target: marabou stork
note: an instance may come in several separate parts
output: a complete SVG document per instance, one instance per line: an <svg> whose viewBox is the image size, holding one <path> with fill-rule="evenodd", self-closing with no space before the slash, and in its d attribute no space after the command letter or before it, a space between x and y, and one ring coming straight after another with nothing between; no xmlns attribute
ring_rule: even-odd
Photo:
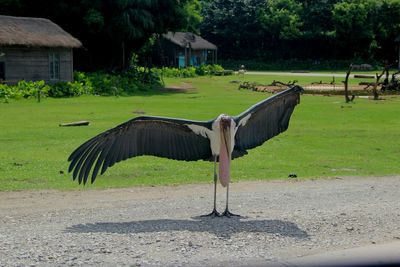
<svg viewBox="0 0 400 267"><path fill-rule="evenodd" d="M150 155L177 160L193 161L202 160L214 161L214 210L206 216L234 216L228 209L229 184L230 180L230 160L247 154L247 150L259 146L269 139L288 129L289 121L295 107L299 102L302 88L298 86L293 87L270 97L254 105L239 115L234 117L223 114L212 120L206 121L197 121L173 118L149 116L141 116L130 120L100 134L87 141L77 148L70 156L68 160L70 161L69 172L73 171L73 180L78 179L79 183L86 184L91 171L91 182L93 183L101 168L101 174L116 163L135 156ZM219 179L222 186L227 188L226 195L226 209L221 215L216 209L217 162L219 162Z"/></svg>

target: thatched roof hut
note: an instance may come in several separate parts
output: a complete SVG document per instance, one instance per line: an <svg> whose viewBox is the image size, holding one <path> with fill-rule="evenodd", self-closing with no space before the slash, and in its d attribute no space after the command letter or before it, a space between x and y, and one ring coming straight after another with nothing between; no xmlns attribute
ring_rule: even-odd
<svg viewBox="0 0 400 267"><path fill-rule="evenodd" d="M181 67L192 66L198 66L204 64L217 64L217 46L197 35L189 32L169 32L162 35L163 59L164 65L171 66Z"/></svg>
<svg viewBox="0 0 400 267"><path fill-rule="evenodd" d="M73 48L77 48L82 47L82 43L54 23L47 19L41 18L16 17L0 15L0 82L15 83L21 80L45 80L46 82L69 81L73 81Z"/></svg>
<svg viewBox="0 0 400 267"><path fill-rule="evenodd" d="M56 24L47 19L41 18L19 17L6 16L0 15L0 46L14 46L37 47L55 47L78 48L82 46L82 43L77 39L73 37Z"/></svg>
<svg viewBox="0 0 400 267"><path fill-rule="evenodd" d="M169 32L163 35L164 38L183 48L187 47L189 44L193 50L217 50L217 46L197 35L189 32Z"/></svg>

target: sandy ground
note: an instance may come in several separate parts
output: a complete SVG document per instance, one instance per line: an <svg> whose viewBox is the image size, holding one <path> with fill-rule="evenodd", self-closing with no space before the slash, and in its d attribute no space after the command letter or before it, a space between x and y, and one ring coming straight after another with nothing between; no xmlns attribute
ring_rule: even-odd
<svg viewBox="0 0 400 267"><path fill-rule="evenodd" d="M230 201L231 211L246 216L241 218L202 218L197 216L212 211L212 184L207 184L161 187L139 187L123 189L66 191L25 191L0 193L0 266L36 266L78 265L87 266L217 266L265 264L323 252L372 244L392 242L400 239L400 176L385 177L337 177L329 179L298 181L243 182L231 184ZM225 191L218 187L218 206L221 211L225 204Z"/></svg>

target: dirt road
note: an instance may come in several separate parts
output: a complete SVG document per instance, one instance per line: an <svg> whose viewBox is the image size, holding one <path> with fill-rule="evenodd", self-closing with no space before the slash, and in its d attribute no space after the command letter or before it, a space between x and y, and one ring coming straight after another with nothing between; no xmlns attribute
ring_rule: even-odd
<svg viewBox="0 0 400 267"><path fill-rule="evenodd" d="M114 266L219 266L253 264L266 264L276 260L283 260L333 250L389 242L400 239L400 176L390 177L364 177L340 178L300 181L244 182L231 184L231 211L248 217L244 218L199 218L198 215L211 211L212 203L212 185L208 184L162 187L153 187L105 190L0 192L0 266L35 266L79 265ZM218 187L218 206L223 209L225 193Z"/></svg>

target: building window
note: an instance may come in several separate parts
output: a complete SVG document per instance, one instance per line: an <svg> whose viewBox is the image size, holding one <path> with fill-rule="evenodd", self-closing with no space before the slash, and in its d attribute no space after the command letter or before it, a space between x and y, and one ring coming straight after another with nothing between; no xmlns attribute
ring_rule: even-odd
<svg viewBox="0 0 400 267"><path fill-rule="evenodd" d="M50 80L59 80L60 78L60 54L56 53L50 53L49 56L49 62L50 76Z"/></svg>

